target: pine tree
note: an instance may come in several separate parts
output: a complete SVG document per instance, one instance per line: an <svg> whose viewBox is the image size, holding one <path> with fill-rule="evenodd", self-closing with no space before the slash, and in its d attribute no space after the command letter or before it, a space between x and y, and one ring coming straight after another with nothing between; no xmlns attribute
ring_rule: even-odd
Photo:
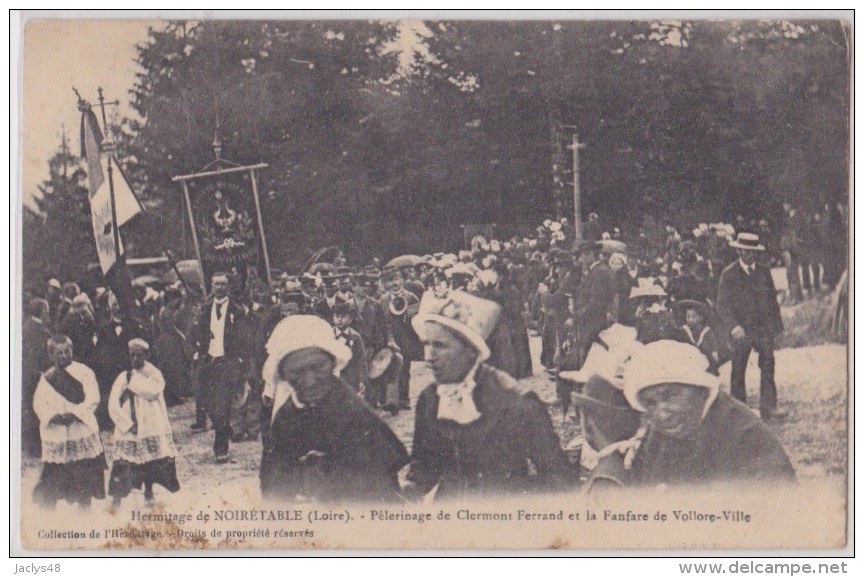
<svg viewBox="0 0 864 577"><path fill-rule="evenodd" d="M63 281L71 280L80 282L88 277L88 264L96 262L96 254L91 224L86 174L81 161L71 153L65 131L59 148L49 161L49 177L38 187L42 197L36 199L38 214L28 210L24 219L23 250L24 276L25 284L40 284L51 276Z"/></svg>

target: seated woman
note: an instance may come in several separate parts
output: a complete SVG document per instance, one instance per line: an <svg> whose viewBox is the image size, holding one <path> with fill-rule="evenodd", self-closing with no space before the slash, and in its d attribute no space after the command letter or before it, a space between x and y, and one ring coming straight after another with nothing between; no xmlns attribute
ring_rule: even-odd
<svg viewBox="0 0 864 577"><path fill-rule="evenodd" d="M709 372L709 361L695 346L673 341L659 341L644 346L633 355L624 376L624 394L635 409L644 412L647 432L636 453L631 474L633 485L698 484L739 481L772 483L794 480L795 473L787 455L774 433L744 404L721 391L719 378Z"/></svg>

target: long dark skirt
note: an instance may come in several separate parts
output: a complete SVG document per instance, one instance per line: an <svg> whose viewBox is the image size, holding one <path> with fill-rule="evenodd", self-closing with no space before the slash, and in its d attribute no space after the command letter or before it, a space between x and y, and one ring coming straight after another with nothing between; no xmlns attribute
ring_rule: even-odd
<svg viewBox="0 0 864 577"><path fill-rule="evenodd" d="M93 498L98 499L105 499L104 472L107 467L104 454L95 457L63 464L53 463L44 463L40 479L35 488L33 494L34 500L41 505L53 507L58 500L64 499L72 503L89 504Z"/></svg>
<svg viewBox="0 0 864 577"><path fill-rule="evenodd" d="M166 457L142 464L137 464L121 459L117 460L113 464L109 482L108 494L114 497L122 498L128 495L132 489L141 489L142 485L151 486L155 484L161 485L171 492L177 492L180 488L179 482L177 478L174 458Z"/></svg>
<svg viewBox="0 0 864 577"><path fill-rule="evenodd" d="M162 372L166 383L164 394L166 403L169 407L182 403L182 398L191 394L191 382L189 361L185 358L183 337L175 330L165 330L159 337L155 345L158 361L157 365Z"/></svg>
<svg viewBox="0 0 864 577"><path fill-rule="evenodd" d="M514 368L511 376L517 379L527 378L533 375L533 369L531 357L528 333L524 319L521 315L513 317L508 317L508 326L514 358Z"/></svg>
<svg viewBox="0 0 864 577"><path fill-rule="evenodd" d="M542 331L541 336L542 340L541 363L545 368L553 368L555 365L555 357L558 344L557 341L557 333L553 317L546 316L542 324Z"/></svg>

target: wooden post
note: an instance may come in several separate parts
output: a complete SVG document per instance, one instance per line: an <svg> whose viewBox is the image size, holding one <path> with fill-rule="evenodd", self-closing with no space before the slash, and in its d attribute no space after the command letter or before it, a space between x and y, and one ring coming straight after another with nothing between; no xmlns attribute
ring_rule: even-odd
<svg viewBox="0 0 864 577"><path fill-rule="evenodd" d="M204 275L203 265L201 257L200 247L195 227L194 218L192 211L190 198L187 181L183 179L182 184L184 196L186 202L187 210L193 241L195 248L200 276L202 283L202 290L205 296L209 293L207 284L207 280Z"/></svg>
<svg viewBox="0 0 864 577"><path fill-rule="evenodd" d="M272 282L268 252L264 230L257 185L257 172L254 168L250 170L250 175L252 182L253 197L258 221L259 234L264 255L264 261L268 286L268 287L272 286Z"/></svg>

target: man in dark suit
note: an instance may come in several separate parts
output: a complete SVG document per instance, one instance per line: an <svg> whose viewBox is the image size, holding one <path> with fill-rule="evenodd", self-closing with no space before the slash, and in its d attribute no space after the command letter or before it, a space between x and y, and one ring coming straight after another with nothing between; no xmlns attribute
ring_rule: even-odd
<svg viewBox="0 0 864 577"><path fill-rule="evenodd" d="M399 378L398 389L399 407L394 407L389 401L384 408L392 414L396 414L400 410L407 410L411 409L410 400L410 373L412 361L423 361L423 345L411 325L411 319L416 312L419 301L415 294L404 288L404 278L402 272L398 269L385 269L382 275L383 281L387 292L381 298L382 305L387 313L389 328L389 333L392 337L391 347L402 355L403 363ZM388 394L388 399L393 397Z"/></svg>
<svg viewBox="0 0 864 577"><path fill-rule="evenodd" d="M247 359L249 347L244 308L228 297L229 281L227 273L217 272L212 275L212 297L204 303L200 320L193 330L193 339L198 380L198 394L195 400L212 421L215 432L214 451L217 463L226 463L231 434L230 417L231 402L236 388L241 387L247 374ZM199 413L193 428L202 429L206 426L206 418Z"/></svg>
<svg viewBox="0 0 864 577"><path fill-rule="evenodd" d="M774 345L776 337L783 332L783 324L776 296L776 291L769 269L755 261L757 253L766 250L760 243L758 235L742 232L728 245L737 251L739 259L725 268L720 277L717 307L719 315L730 337L732 347L731 396L746 403L745 374L750 351L755 350L759 355L758 365L761 373L760 386L760 414L764 420L783 417L777 411L777 396L774 376L775 368Z"/></svg>
<svg viewBox="0 0 864 577"><path fill-rule="evenodd" d="M333 319L333 315L332 310L336 303L339 290L338 277L331 273L324 273L321 278L323 290L323 296L314 303L313 308L314 313L325 320L332 325Z"/></svg>
<svg viewBox="0 0 864 577"><path fill-rule="evenodd" d="M366 390L369 386L369 375L367 357L363 339L360 333L350 326L356 315L356 305L352 302L339 300L333 307L333 314L334 320L333 325L335 338L351 350L352 357L340 372L340 377L360 395L365 396Z"/></svg>
<svg viewBox="0 0 864 577"><path fill-rule="evenodd" d="M136 338L141 338L149 342L151 335L144 323L137 317L123 310L114 294L109 294L108 303L110 318L100 324L97 330L96 355L96 367L93 367L99 384L100 400L95 414L101 431L113 430L113 424L108 413L108 401L113 383L119 373L130 369L128 350L129 341Z"/></svg>
<svg viewBox="0 0 864 577"><path fill-rule="evenodd" d="M33 409L33 400L36 387L42 373L49 368L52 364L48 354L48 341L51 336L51 332L46 325L49 317L49 304L45 299L35 298L28 303L27 311L29 316L24 322L22 330L22 449L25 455L32 457L40 457L41 445L39 429L39 421Z"/></svg>
<svg viewBox="0 0 864 577"><path fill-rule="evenodd" d="M579 259L584 276L578 288L573 295L573 315L576 328L580 359L583 361L592 343L596 341L599 333L608 326L617 288L613 271L601 257L602 243L585 240L579 247Z"/></svg>

